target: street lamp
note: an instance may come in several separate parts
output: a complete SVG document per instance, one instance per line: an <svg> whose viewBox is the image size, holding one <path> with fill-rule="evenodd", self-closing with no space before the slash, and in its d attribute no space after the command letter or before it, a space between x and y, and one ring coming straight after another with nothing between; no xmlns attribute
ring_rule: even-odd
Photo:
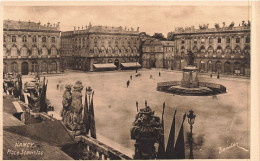
<svg viewBox="0 0 260 161"><path fill-rule="evenodd" d="M190 110L188 116L187 114L188 120L189 125L190 123L190 155L189 159L194 159L193 156L193 145L192 134L192 130L196 115L195 116L194 111Z"/></svg>

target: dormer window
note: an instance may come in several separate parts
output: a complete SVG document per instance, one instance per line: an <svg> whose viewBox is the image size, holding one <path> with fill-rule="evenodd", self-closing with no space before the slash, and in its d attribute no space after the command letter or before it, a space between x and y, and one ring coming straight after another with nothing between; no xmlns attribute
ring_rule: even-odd
<svg viewBox="0 0 260 161"><path fill-rule="evenodd" d="M221 38L218 38L218 43L221 43Z"/></svg>
<svg viewBox="0 0 260 161"><path fill-rule="evenodd" d="M38 41L36 39L36 36L33 36L32 41L34 42Z"/></svg>

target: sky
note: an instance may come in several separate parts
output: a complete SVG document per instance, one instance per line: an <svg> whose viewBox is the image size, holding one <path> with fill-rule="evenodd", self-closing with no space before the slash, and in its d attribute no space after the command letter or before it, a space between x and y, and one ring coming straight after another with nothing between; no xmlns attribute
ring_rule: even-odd
<svg viewBox="0 0 260 161"><path fill-rule="evenodd" d="M75 26L85 27L90 21L92 25L113 26L121 26L129 28L133 27L135 29L140 26L140 32L145 32L151 35L155 33L163 33L166 37L168 32L173 31L177 27L195 26L196 29L201 24L209 24L209 28L214 27L214 23L219 23L222 27L222 22L226 22L227 25L234 21L237 27L242 20L249 21L250 11L247 3L242 3L238 5L239 2L234 2L227 4L221 2L205 5L193 3L189 3L185 5L171 4L167 5L155 4L151 5L143 3L138 5L132 4L125 5L125 4L119 2L117 5L113 5L104 3L96 5L86 5L86 3L83 5L57 5L53 6L52 4L44 5L24 5L20 6L12 5L11 6L5 5L3 17L5 19L27 21L41 22L41 24L46 24L47 22L54 23L60 22L60 27L61 31L66 31L73 30Z"/></svg>

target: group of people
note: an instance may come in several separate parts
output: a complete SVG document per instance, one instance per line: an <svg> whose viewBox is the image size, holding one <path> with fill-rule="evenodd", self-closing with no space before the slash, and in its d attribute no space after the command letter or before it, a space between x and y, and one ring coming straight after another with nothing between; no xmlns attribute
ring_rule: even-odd
<svg viewBox="0 0 260 161"><path fill-rule="evenodd" d="M218 72L217 77L218 80L220 78L220 74ZM212 78L213 74L212 76L212 72L210 75L210 78Z"/></svg>

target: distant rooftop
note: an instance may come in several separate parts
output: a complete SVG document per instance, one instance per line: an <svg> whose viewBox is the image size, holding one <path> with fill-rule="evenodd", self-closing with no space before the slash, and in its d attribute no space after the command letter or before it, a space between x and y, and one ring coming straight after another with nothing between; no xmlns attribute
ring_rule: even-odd
<svg viewBox="0 0 260 161"><path fill-rule="evenodd" d="M228 25L227 26L225 22L222 23L222 26L221 26L217 23L214 24L215 28L208 28L208 24L199 25L199 28L197 29L196 30L194 26L186 27L176 27L175 30L176 31L170 32L174 34L183 33L193 33L210 32L218 32L225 31L242 30L250 30L250 28L251 24L249 20L248 22L243 21L237 25L236 27L234 22L232 22Z"/></svg>
<svg viewBox="0 0 260 161"><path fill-rule="evenodd" d="M8 20L4 20L3 26L4 30L44 30L55 31L59 31L60 24L59 22L57 23L51 24L48 22L47 24L41 25L41 22L35 23L37 22L31 22L30 20L28 21L22 21L18 20L20 21Z"/></svg>
<svg viewBox="0 0 260 161"><path fill-rule="evenodd" d="M74 33L84 33L88 32L89 33L93 32L92 33L96 32L107 33L120 33L135 34L139 34L139 28L138 26L135 30L133 27L129 28L125 27L124 28L121 26L117 27L111 26L92 26L90 22L88 26L87 24L85 27L81 26L83 27L78 27L74 26Z"/></svg>

